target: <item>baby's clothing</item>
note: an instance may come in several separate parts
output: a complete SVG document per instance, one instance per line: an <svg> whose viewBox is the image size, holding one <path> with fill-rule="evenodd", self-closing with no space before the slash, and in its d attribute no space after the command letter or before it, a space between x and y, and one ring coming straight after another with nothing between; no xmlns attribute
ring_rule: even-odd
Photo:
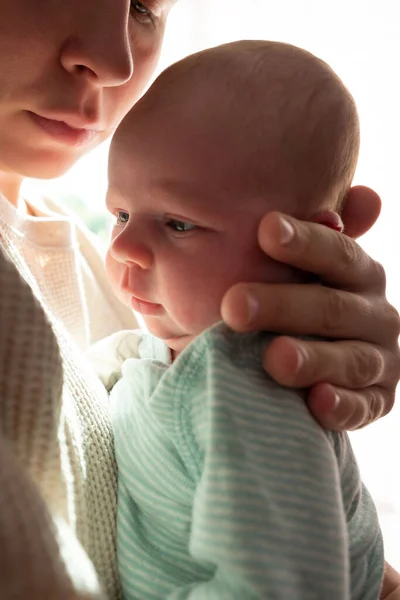
<svg viewBox="0 0 400 600"><path fill-rule="evenodd" d="M119 567L126 600L185 599L253 599L378 600L383 574L383 544L374 503L362 482L347 434L324 432L309 413L300 392L278 386L265 372L261 364L262 348L272 337L266 334L236 334L220 323L198 337L171 363L169 351L163 342L146 334L137 346L141 359L130 358L122 365L122 377L111 391L111 410L119 475L118 524L117 538Z"/></svg>

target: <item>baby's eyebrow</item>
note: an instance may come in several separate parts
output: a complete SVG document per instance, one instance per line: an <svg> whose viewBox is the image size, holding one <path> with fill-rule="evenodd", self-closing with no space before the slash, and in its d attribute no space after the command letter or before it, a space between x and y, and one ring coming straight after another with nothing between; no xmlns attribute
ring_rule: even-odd
<svg viewBox="0 0 400 600"><path fill-rule="evenodd" d="M188 183L167 178L153 179L150 192L158 197L160 205L165 205L169 211L172 205L177 209L181 208L186 209L193 207L200 204L200 197L195 185Z"/></svg>
<svg viewBox="0 0 400 600"><path fill-rule="evenodd" d="M213 203L207 201L207 197L203 191L200 195L198 188L192 185L186 185L173 182L170 180L165 179L157 181L157 186L152 187L151 195L157 198L155 204L157 208L157 212L163 212L179 219L186 220L205 227L213 225L217 219L216 212L213 208Z"/></svg>
<svg viewBox="0 0 400 600"><path fill-rule="evenodd" d="M157 178L157 177L153 179L152 185L156 190L160 190L162 192L167 192L170 196L180 197L193 196L194 191L197 186L191 181L186 182L182 180L178 180L174 178L165 177Z"/></svg>

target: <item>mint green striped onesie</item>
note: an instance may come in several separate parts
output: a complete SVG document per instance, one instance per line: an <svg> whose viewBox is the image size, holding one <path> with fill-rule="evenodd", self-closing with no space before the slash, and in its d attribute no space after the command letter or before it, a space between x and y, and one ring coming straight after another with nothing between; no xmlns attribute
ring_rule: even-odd
<svg viewBox="0 0 400 600"><path fill-rule="evenodd" d="M271 337L266 334L236 334L219 324L195 339L171 365L168 350L160 340L146 335L138 347L141 358L127 359L122 368L122 377L111 392L111 408L119 475L118 526L118 558L125 599L212 600L345 600L349 599L378 600L383 573L383 547L376 511L370 496L362 482L347 435L324 432L311 417L300 393L279 386L263 371L260 352Z"/></svg>

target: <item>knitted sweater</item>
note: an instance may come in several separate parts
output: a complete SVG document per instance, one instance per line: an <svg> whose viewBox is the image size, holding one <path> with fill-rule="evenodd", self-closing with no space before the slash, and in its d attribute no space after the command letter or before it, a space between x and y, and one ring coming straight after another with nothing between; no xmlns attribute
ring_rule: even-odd
<svg viewBox="0 0 400 600"><path fill-rule="evenodd" d="M115 599L121 596L116 564L115 546L116 474L106 392L99 380L85 363L82 351L91 343L119 329L135 327L134 316L115 300L107 283L102 259L87 231L80 227L55 204L48 202L31 206L38 218L20 214L0 195L0 536L0 572L2 600L96 598L104 597Z"/></svg>

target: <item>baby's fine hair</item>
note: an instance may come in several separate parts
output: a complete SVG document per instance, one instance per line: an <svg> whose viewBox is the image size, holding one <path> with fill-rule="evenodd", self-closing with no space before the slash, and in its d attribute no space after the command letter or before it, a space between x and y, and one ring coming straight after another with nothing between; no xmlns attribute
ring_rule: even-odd
<svg viewBox="0 0 400 600"><path fill-rule="evenodd" d="M276 186L277 190L283 185L293 193L300 204L310 207L310 203L329 200L331 208L339 211L353 179L359 152L359 120L354 99L340 79L326 63L305 50L283 43L253 40L230 43L194 54L174 64L161 74L155 85L162 85L169 105L188 95L191 111L204 115L208 110L217 130L226 118L225 135L232 139L237 136L237 146L251 165L252 178L259 178L260 185Z"/></svg>

